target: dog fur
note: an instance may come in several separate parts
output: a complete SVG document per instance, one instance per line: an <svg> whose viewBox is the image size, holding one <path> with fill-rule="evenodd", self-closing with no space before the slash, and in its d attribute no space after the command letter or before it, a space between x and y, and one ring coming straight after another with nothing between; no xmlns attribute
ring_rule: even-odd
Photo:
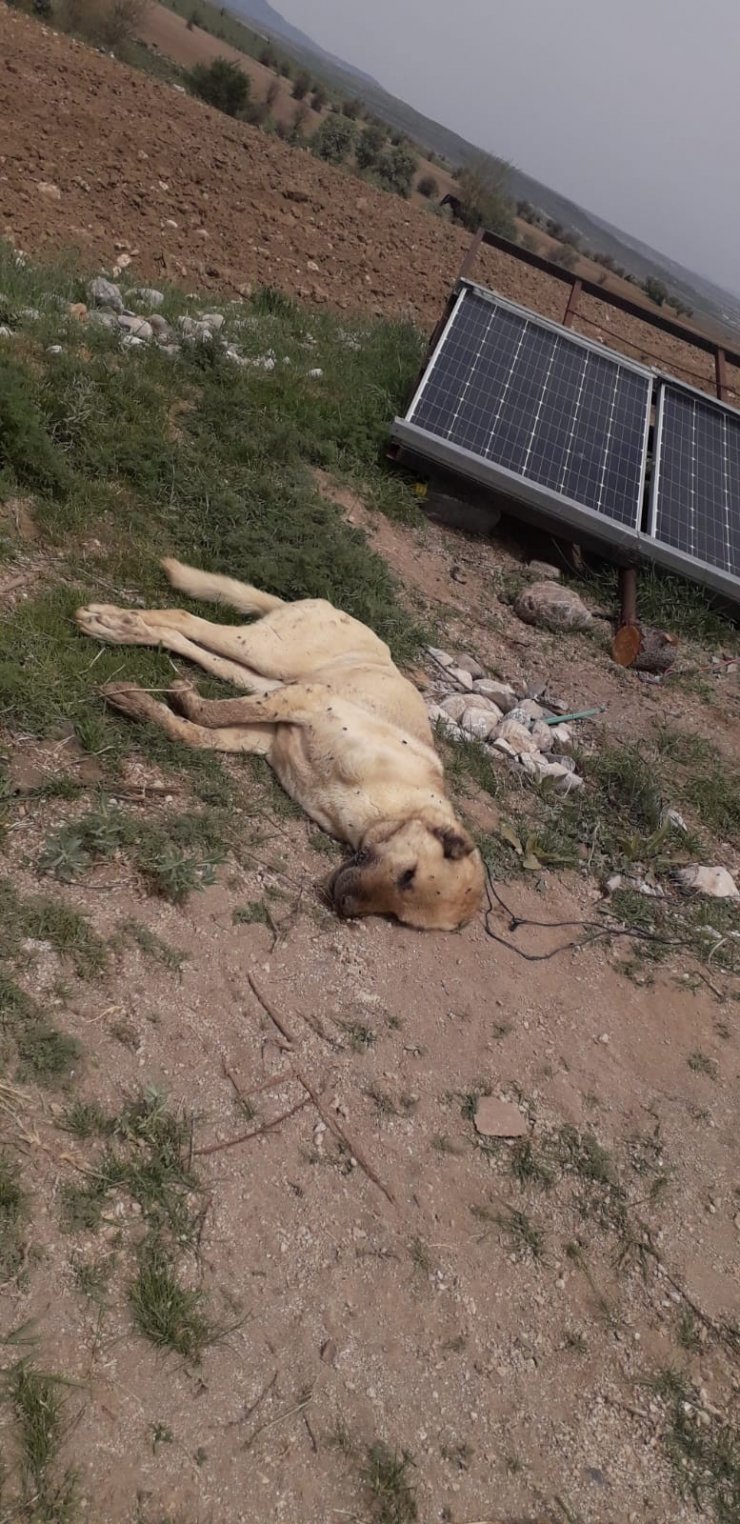
<svg viewBox="0 0 740 1524"><path fill-rule="evenodd" d="M285 790L319 826L352 848L354 856L337 870L327 887L340 916L391 915L413 927L453 930L470 920L481 904L485 876L480 856L445 795L442 769L422 697L393 664L388 648L370 629L324 600L284 601L230 578L209 574L168 559L162 563L171 585L192 597L227 603L243 614L260 616L254 624L238 626L215 624L182 610L135 611L97 604L77 611L79 629L103 642L161 647L250 692L249 696L207 702L186 682L175 683L168 695L172 708L135 685L110 684L103 690L109 703L127 715L157 724L172 738L200 748L260 754L268 760Z"/></svg>

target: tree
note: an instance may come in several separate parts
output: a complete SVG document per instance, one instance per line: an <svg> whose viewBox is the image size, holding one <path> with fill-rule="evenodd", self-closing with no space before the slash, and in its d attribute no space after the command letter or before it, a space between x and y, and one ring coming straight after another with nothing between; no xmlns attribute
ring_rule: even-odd
<svg viewBox="0 0 740 1524"><path fill-rule="evenodd" d="M577 263L578 256L576 249L570 245L561 242L550 255L552 261L568 271L573 271Z"/></svg>
<svg viewBox="0 0 740 1524"><path fill-rule="evenodd" d="M231 116L235 116L245 108L249 99L250 89L250 81L237 64L220 56L209 65L197 64L189 74L190 86L194 92L209 104Z"/></svg>
<svg viewBox="0 0 740 1524"><path fill-rule="evenodd" d="M664 283L658 278L650 275L645 281L643 288L648 297L658 306L662 306L665 302L668 296L668 290Z"/></svg>
<svg viewBox="0 0 740 1524"><path fill-rule="evenodd" d="M301 101L304 99L311 89L312 84L311 75L304 70L299 72L294 80L292 94L294 99Z"/></svg>
<svg viewBox="0 0 740 1524"><path fill-rule="evenodd" d="M362 105L357 99L347 99L342 102L341 109L344 116L352 120L356 120L362 113Z"/></svg>
<svg viewBox="0 0 740 1524"><path fill-rule="evenodd" d="M488 155L480 154L464 167L459 176L459 196L464 224L472 230L482 226L487 230L516 242L516 228L513 204L505 193L505 186L510 167L504 162Z"/></svg>
<svg viewBox="0 0 740 1524"><path fill-rule="evenodd" d="M417 186L418 192L427 199L436 199L439 194L439 185L435 176L430 174L426 174L419 179Z"/></svg>
<svg viewBox="0 0 740 1524"><path fill-rule="evenodd" d="M326 89L323 85L319 84L314 87L311 104L314 110L320 112L325 108L328 98Z"/></svg>
<svg viewBox="0 0 740 1524"><path fill-rule="evenodd" d="M317 157L329 163L339 164L346 160L354 141L356 129L354 123L341 115L330 115L322 120L311 142L312 150Z"/></svg>
<svg viewBox="0 0 740 1524"><path fill-rule="evenodd" d="M375 173L383 186L394 193L406 198L410 195L414 177L418 167L418 159L411 149L405 146L396 146L388 153L381 155L375 167Z"/></svg>
<svg viewBox="0 0 740 1524"><path fill-rule="evenodd" d="M362 170L371 168L377 163L386 141L386 134L383 128L378 125L370 124L363 130L358 139L356 150L356 160L358 167Z"/></svg>

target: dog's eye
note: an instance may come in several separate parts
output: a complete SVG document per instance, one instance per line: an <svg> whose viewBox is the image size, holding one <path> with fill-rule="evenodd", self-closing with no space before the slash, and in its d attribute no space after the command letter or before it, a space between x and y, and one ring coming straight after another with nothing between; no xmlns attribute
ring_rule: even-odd
<svg viewBox="0 0 740 1524"><path fill-rule="evenodd" d="M405 889L411 886L416 874L416 867L411 867L401 874L397 881L397 887L400 889Z"/></svg>

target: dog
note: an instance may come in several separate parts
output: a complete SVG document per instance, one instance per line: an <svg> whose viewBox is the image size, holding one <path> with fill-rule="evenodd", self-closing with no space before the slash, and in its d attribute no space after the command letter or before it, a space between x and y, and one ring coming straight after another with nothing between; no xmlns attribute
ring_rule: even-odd
<svg viewBox="0 0 740 1524"><path fill-rule="evenodd" d="M207 701L190 682L174 683L164 704L136 685L110 684L103 689L107 701L123 714L159 725L172 738L196 747L261 755L267 759L285 790L321 829L350 846L354 855L334 873L326 889L340 917L387 915L418 929L456 930L472 918L482 903L484 866L472 839L457 819L445 792L443 773L422 695L395 667L387 645L363 624L321 598L287 602L245 584L167 559L161 564L173 588L193 597L226 604L258 621L247 625L217 625L183 610L136 611L95 604L77 611L77 624L84 633L103 642L161 647L198 664L206 672L249 691L249 696Z"/></svg>

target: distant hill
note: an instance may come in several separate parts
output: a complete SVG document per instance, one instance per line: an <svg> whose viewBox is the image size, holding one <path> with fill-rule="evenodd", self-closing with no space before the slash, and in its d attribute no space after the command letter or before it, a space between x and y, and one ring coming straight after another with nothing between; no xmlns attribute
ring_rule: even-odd
<svg viewBox="0 0 740 1524"><path fill-rule="evenodd" d="M740 332L740 293L729 293L576 204L517 168L512 168L506 188L513 199L527 201L550 218L578 234L584 249L611 255L617 265L642 282L651 275L664 281L673 293L720 335ZM229 0L226 9L269 37L275 39L304 66L320 74L331 87L347 96L360 96L369 111L456 169L481 152L481 148L387 92L375 79L328 52L288 21L266 0Z"/></svg>
<svg viewBox="0 0 740 1524"><path fill-rule="evenodd" d="M372 77L328 52L299 29L286 20L267 0L231 0L227 8L231 13L248 22L269 37L278 39L290 46L310 53L336 67L355 80L379 90L380 86Z"/></svg>

